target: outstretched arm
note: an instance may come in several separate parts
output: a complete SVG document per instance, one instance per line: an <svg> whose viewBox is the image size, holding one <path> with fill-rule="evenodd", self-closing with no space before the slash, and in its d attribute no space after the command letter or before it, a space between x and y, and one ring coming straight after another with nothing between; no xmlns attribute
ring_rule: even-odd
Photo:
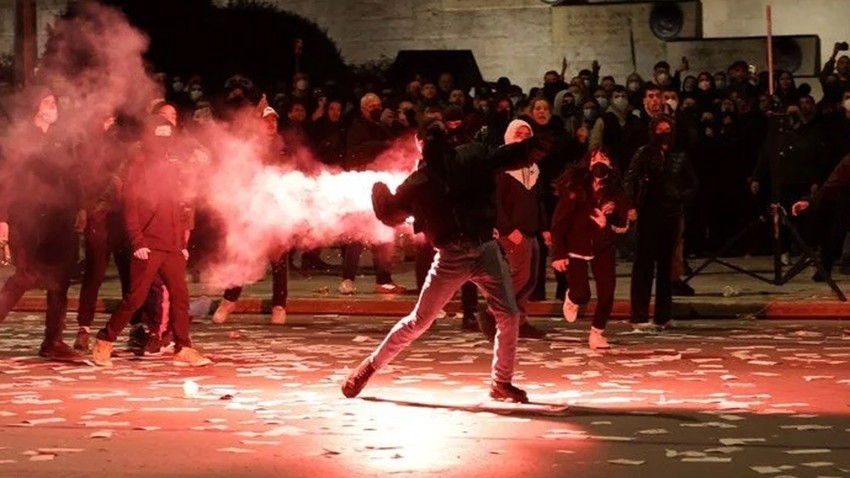
<svg viewBox="0 0 850 478"><path fill-rule="evenodd" d="M403 223L406 219L412 215L412 211L413 191L414 187L409 177L398 189L394 195L385 183L379 182L374 184L372 190L372 201L373 209L377 217L381 222L390 227L394 227Z"/></svg>

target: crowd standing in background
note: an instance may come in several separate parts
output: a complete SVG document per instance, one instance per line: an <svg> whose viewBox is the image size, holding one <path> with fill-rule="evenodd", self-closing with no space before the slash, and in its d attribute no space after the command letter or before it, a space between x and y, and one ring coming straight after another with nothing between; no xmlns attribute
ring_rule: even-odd
<svg viewBox="0 0 850 478"><path fill-rule="evenodd" d="M315 85L306 72L296 74L288 88L264 87L237 73L219 87L197 77L157 74L163 97L151 99L149 118L140 124L115 115L89 128L92 140L73 145L52 142L51 131L62 126L62 111L51 91L41 87L30 90L32 148L14 171L4 170L0 209L0 243L10 245L17 270L0 291L0 320L4 319L25 291L37 286L49 290L45 335L41 356L68 361L92 350L95 364L109 366L112 343L130 321L139 353L174 353L178 365L204 365L210 362L191 346L186 275L197 279L221 248L215 213L193 199L190 185L199 168L216 168L204 145L213 140L214 125L264 142L264 164L311 168L302 158L343 171L374 171L381 167L377 159L400 141L412 141L420 128L438 121L454 157L475 156L467 162L482 162L534 137L548 145L533 161L524 158L502 166L462 168L467 199L451 198L459 216L488 227L485 237L474 237L479 255L466 265L506 257L509 288L494 294L486 273L467 269L443 285L435 284L431 263L440 264L470 243L448 241L436 234L433 222L422 227L430 242L417 251L417 288L440 296L417 321L408 317L374 356L379 363L361 366L365 379L425 330L457 288L462 290L464 328L479 330L504 348L494 367L494 395L523 398L509 386L514 351L504 334L540 339L546 335L525 317L527 302L546 300L547 272L555 272L555 298L564 301L564 317L571 322L590 298L589 271L594 276L599 304L587 341L592 349L610 347L602 335L611 311L617 258L633 261L631 288L632 323L637 331L657 331L670 326L672 297L695 293L683 280L690 258L716 252L767 207L776 191L783 208L812 197L816 212L797 218L802 233L819 249L828 273L837 265L842 273L850 273L850 241L846 241L848 194L817 194L833 170L850 152L850 60L839 43L820 75L822 97L814 98L810 84L797 84L791 71L776 71L772 97L767 72L755 72L746 61L734 61L725 72L691 71L687 58L674 68L659 60L646 80L636 72L623 79L606 75L598 62L568 78L566 60L559 71L545 71L541 85L525 91L505 77L491 84L457 84L451 71L431 77L412 75L404 85L363 80L347 90L332 78ZM376 294L400 294L406 289L393 281L394 244L340 243L343 261L338 293L356 295L359 261L365 246L373 253ZM283 246L268 258L274 274L272 324L286 322L287 274L295 256L303 273L329 268L317 250L289 251ZM110 256L119 268L124 300L91 345L94 306ZM85 252L77 338L72 348L62 341L68 287L74 273L79 232L84 236ZM768 252L769 234L755 232L730 252L736 256ZM212 320L222 324L233 310L242 288L228 288ZM81 154L97 160L97 171L64 170L70 162L51 159ZM151 181L166 181L172 186L155 198ZM479 309L475 284L486 289L487 306ZM655 317L649 315L653 280L656 285ZM515 308L518 322L515 328L505 321ZM786 243L785 257L798 252ZM345 395L356 395L360 388L351 386Z"/></svg>

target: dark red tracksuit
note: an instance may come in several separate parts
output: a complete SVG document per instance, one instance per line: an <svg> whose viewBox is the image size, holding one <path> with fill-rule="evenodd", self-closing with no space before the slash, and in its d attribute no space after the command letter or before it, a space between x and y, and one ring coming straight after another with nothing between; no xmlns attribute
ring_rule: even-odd
<svg viewBox="0 0 850 478"><path fill-rule="evenodd" d="M628 222L627 216L630 206L625 194L613 178L606 179L601 189L594 191L593 184L594 179L586 165L566 174L560 187L559 201L555 211L552 226L552 250L553 260L568 259L567 280L569 285L568 298L576 305L586 305L590 299L588 264L592 267L597 289L597 303L592 326L598 329L604 329L612 311L616 281L616 266L614 245L615 233L611 226L624 227ZM608 202L614 202L615 210L606 217L608 223L602 228L592 219L593 211Z"/></svg>
<svg viewBox="0 0 850 478"><path fill-rule="evenodd" d="M151 252L147 261L132 257L130 271L130 292L121 302L105 326L97 335L98 339L114 342L129 322L133 313L141 307L158 273L170 293L170 326L174 336L175 350L192 346L189 334L189 294L185 277L186 260L182 252L186 247L185 232L191 227L182 202L181 165L178 161L172 161L157 158L143 158L130 166L125 193L125 219L132 250L136 251L142 248L149 248Z"/></svg>

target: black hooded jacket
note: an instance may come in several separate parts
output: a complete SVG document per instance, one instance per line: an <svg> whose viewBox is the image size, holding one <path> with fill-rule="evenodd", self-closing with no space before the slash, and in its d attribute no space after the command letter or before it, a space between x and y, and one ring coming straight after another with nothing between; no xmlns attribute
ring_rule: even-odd
<svg viewBox="0 0 850 478"><path fill-rule="evenodd" d="M412 215L415 219L414 230L423 233L434 246L440 248L461 245L479 244L492 239L496 220L494 197L496 173L529 165L539 159L549 148L545 138L533 137L519 143L501 147L490 154L486 146L475 143L445 149L434 154L427 154L419 169L408 177L393 195L383 183L376 184L372 194L373 205L377 218L389 226L396 226Z"/></svg>
<svg viewBox="0 0 850 478"><path fill-rule="evenodd" d="M689 156L682 150L674 150L664 153L656 144L650 144L639 149L632 160L625 181L627 192L631 201L636 205L640 218L645 220L649 218L679 218L683 214L684 204L692 199L698 186L698 180Z"/></svg>

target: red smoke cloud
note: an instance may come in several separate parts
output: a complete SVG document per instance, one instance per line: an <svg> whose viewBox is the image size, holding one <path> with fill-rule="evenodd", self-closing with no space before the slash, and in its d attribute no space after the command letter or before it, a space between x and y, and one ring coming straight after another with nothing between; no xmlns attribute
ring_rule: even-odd
<svg viewBox="0 0 850 478"><path fill-rule="evenodd" d="M394 231L380 223L372 213L371 196L372 185L379 180L395 189L412 169L417 156L413 148L397 145L377 160L387 168L382 172L347 172L326 168L315 168L308 174L285 167L265 166L260 162L262 143L223 133L211 154L220 160L207 180L208 189L201 196L217 214L224 228L223 249L217 262L208 271L205 281L214 286L227 287L256 281L264 275L269 258L291 248L313 248L350 240L369 242L391 242L394 237Z"/></svg>
<svg viewBox="0 0 850 478"><path fill-rule="evenodd" d="M414 169L418 154L411 139L401 140L374 163L385 172L345 172L320 165L303 150L297 152L291 166L277 167L264 165L262 159L267 149L258 123L255 134L242 128L238 134L229 125L217 124L199 138L206 143L200 145L184 135L184 160L200 157L196 150L203 149L210 160L208 165L191 164L191 170L198 176L189 181L184 195L214 210L223 227L223 249L206 277L210 284L221 287L244 284L258 279L264 275L269 256L294 247L312 248L349 240L379 242L392 240L395 232L375 220L371 204L371 189L374 182L382 181L394 188ZM146 36L129 24L120 11L91 2L82 2L75 6L75 16L58 20L38 73L39 79L56 93L60 104L60 120L54 127L67 141L82 146L81 151L98 151L102 136L97 133L106 117L120 113L144 124L152 100L163 97L162 87L145 72L143 56L149 44ZM84 175L101 167L97 156L84 154L68 161L80 161L80 173ZM16 144L13 132L3 139L5 151L26 151L27 144ZM24 108L15 127L28 127L32 120L33 108ZM256 120L242 118L245 125Z"/></svg>

